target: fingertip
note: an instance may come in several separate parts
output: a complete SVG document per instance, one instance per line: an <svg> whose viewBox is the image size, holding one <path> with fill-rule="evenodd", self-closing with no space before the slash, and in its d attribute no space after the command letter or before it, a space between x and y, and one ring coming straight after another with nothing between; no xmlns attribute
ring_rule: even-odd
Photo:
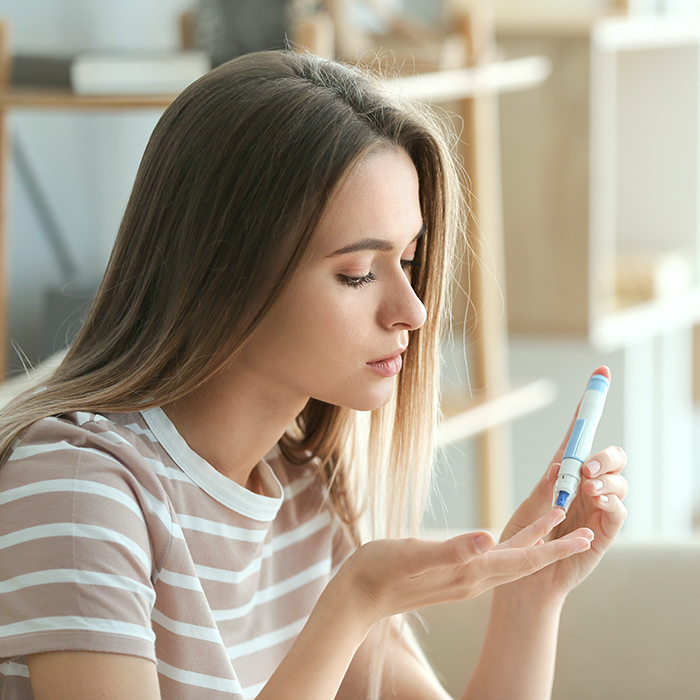
<svg viewBox="0 0 700 700"><path fill-rule="evenodd" d="M592 544L590 540L584 538L580 544L581 545L577 548L575 553L581 553L587 551L591 548Z"/></svg>
<svg viewBox="0 0 700 700"><path fill-rule="evenodd" d="M495 546L496 542L492 535L487 532L481 532L476 534L473 540L473 545L475 550L479 555L491 549Z"/></svg>
<svg viewBox="0 0 700 700"><path fill-rule="evenodd" d="M585 466L588 472L589 477L591 478L595 476L600 473L602 466L600 461L596 459L593 459L587 462Z"/></svg>
<svg viewBox="0 0 700 700"><path fill-rule="evenodd" d="M553 484L557 477L561 464L558 462L553 462L549 467L546 473L545 478L545 482L549 485Z"/></svg>

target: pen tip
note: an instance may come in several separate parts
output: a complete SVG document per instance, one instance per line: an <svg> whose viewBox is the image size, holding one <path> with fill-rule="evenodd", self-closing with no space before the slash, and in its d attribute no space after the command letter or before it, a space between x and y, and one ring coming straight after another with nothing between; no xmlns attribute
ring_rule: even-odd
<svg viewBox="0 0 700 700"><path fill-rule="evenodd" d="M557 496L555 501L555 505L565 510L566 510L567 503L570 496L570 494L564 490L560 490Z"/></svg>

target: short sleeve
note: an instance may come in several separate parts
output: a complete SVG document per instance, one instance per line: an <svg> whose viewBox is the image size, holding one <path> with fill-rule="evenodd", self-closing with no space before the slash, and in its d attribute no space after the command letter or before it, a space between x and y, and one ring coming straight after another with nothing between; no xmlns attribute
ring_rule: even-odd
<svg viewBox="0 0 700 700"><path fill-rule="evenodd" d="M155 598L153 582L156 571L154 551L158 547L149 500L153 498L130 467L110 449L110 441L62 418L49 418L32 426L0 471L0 659L8 660L44 651L75 650L123 653L155 660L155 637L150 622Z"/></svg>

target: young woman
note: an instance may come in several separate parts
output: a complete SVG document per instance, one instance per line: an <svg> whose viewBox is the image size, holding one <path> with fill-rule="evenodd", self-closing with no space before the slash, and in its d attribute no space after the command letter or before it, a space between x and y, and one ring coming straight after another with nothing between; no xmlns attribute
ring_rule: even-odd
<svg viewBox="0 0 700 700"><path fill-rule="evenodd" d="M568 517L550 506L557 457L496 544L487 532L468 533L440 543L400 537L408 520L419 523L428 479L437 406L440 325L460 214L458 179L443 132L429 111L393 99L372 79L338 64L288 51L247 55L220 67L188 88L163 115L148 145L103 283L80 333L51 379L5 408L0 426L0 647L2 698L148 700L243 698L302 700L375 697L438 700L446 696L394 616L429 604L472 597L498 585L483 655L464 698L547 698L551 688L559 611L568 592L589 573L610 544L624 520L624 455L617 447L602 451L584 466L584 486Z"/></svg>

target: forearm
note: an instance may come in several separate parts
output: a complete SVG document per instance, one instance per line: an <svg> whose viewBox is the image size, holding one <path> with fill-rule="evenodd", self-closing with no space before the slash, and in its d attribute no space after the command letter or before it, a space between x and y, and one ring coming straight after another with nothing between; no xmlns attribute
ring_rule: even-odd
<svg viewBox="0 0 700 700"><path fill-rule="evenodd" d="M517 595L517 590L509 590L507 586L494 592L487 632L479 663L461 700L544 700L551 695L554 672L561 603L538 604L527 597Z"/></svg>
<svg viewBox="0 0 700 700"><path fill-rule="evenodd" d="M372 627L352 602L352 593L343 582L336 578L327 587L289 652L255 700L333 700L355 654Z"/></svg>

